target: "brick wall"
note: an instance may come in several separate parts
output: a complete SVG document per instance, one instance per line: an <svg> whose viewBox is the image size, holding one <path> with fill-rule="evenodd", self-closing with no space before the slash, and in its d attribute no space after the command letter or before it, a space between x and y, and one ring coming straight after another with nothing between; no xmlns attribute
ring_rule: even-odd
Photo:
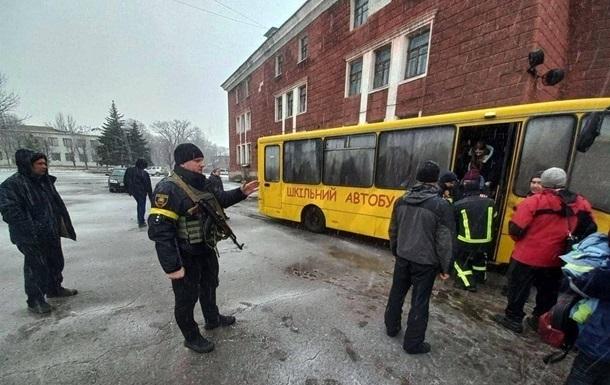
<svg viewBox="0 0 610 385"><path fill-rule="evenodd" d="M398 85L395 116L409 117L495 106L559 99L608 95L610 59L610 12L608 2L565 0L490 0L482 2L474 0L453 1L449 0L394 0L369 18L360 28L350 31L350 0L340 0L307 26L305 30L278 51L284 55L284 70L281 76L275 78L273 56L250 75L250 97L236 105L234 90L228 91L231 171L239 170L234 147L238 141L235 131L235 117L247 109L252 111L252 129L247 135L252 138L252 171L256 170L256 137L282 133L282 124L274 122L274 95L298 81L307 79L308 95L307 112L297 116L297 131L310 130L358 123L361 96L345 97L346 59L373 42L380 41L425 15L436 10L432 28L427 75L422 78L402 83ZM541 74L556 66L568 70L566 80L554 87L545 86L526 72L528 67L527 54L535 48L543 48L546 62L538 68ZM370 93L367 97L366 119L369 123L385 119L388 89ZM309 55L305 61L297 64L298 40L305 32L309 38ZM286 132L292 132L292 119L286 122Z"/></svg>

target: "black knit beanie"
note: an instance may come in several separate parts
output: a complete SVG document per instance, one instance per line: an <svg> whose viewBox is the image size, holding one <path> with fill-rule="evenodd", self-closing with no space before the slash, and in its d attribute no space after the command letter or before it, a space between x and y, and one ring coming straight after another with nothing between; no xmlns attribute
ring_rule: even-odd
<svg viewBox="0 0 610 385"><path fill-rule="evenodd" d="M417 181L425 183L434 183L438 181L440 172L440 167L435 161L427 160L422 164L418 167L417 171L416 176Z"/></svg>
<svg viewBox="0 0 610 385"><path fill-rule="evenodd" d="M177 146L174 151L174 156L175 164L179 165L197 158L203 158L204 156L201 150L195 145L191 143L182 143Z"/></svg>

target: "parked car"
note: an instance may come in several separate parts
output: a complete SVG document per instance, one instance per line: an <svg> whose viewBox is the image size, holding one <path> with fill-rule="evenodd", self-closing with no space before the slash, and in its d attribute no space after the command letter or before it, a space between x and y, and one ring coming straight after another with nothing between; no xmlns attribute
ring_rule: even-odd
<svg viewBox="0 0 610 385"><path fill-rule="evenodd" d="M108 178L108 184L109 192L125 192L126 190L124 179L125 174L126 170L125 168L114 168Z"/></svg>
<svg viewBox="0 0 610 385"><path fill-rule="evenodd" d="M154 176L163 176L168 175L168 173L165 168L164 168L160 166L152 166L145 169L148 173L149 175Z"/></svg>

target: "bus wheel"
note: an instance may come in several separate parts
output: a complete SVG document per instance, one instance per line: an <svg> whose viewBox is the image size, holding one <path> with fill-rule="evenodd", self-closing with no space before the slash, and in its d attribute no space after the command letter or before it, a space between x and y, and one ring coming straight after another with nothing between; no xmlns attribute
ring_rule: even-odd
<svg viewBox="0 0 610 385"><path fill-rule="evenodd" d="M318 207L314 206L309 206L304 209L302 216L302 222L306 229L312 232L316 233L320 233L324 231L325 227L325 218L323 213Z"/></svg>

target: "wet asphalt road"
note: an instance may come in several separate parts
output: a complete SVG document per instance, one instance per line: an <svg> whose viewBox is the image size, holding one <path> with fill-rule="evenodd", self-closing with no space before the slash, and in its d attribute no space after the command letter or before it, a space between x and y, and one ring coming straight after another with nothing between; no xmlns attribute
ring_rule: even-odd
<svg viewBox="0 0 610 385"><path fill-rule="evenodd" d="M63 242L66 261L64 286L80 290L75 298L51 300L55 311L47 317L34 316L26 310L21 255L9 241L6 223L0 224L0 384L300 384L304 385L391 384L561 384L565 378L573 357L546 367L541 358L552 349L542 344L531 330L519 337L494 325L487 317L506 305L498 290L504 278L493 276L491 285L476 294L454 290L451 282L437 282L433 295L427 338L434 350L427 356L409 356L401 350L402 331L395 339L385 336L383 313L391 281L392 257L382 243L341 234L311 234L293 225L259 216L254 197L227 210L232 228L246 247L241 252L226 240L219 246L221 271L217 302L222 312L237 316L237 325L208 332L203 329L201 312L196 308L196 320L201 323L202 333L217 344L214 353L199 355L183 347L181 334L174 321L172 288L157 262L153 245L135 221L135 201L125 194L108 193L105 176L59 170L57 186L69 208L79 240ZM0 181L10 174L0 170Z"/></svg>

